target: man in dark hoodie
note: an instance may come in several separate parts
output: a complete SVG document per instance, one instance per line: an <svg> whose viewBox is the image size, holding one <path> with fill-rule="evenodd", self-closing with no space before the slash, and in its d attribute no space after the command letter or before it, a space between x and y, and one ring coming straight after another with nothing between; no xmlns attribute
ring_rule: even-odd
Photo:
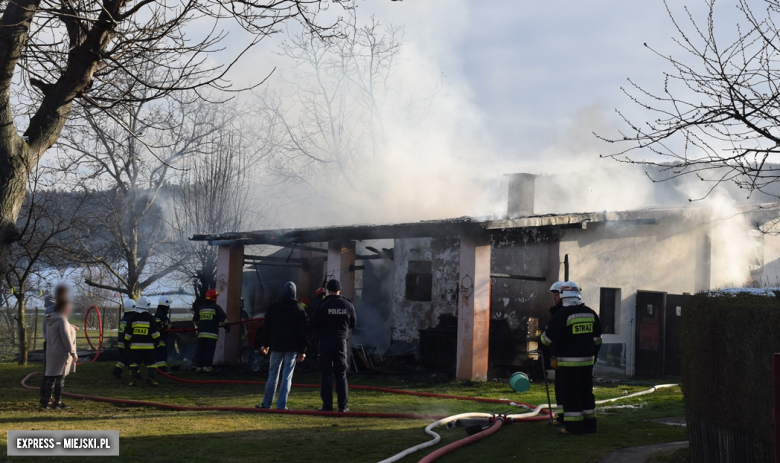
<svg viewBox="0 0 780 463"><path fill-rule="evenodd" d="M263 328L263 345L261 349L264 354L271 354L270 358L269 377L266 385L263 403L256 406L256 408L271 408L281 370L282 379L276 407L281 410L287 409L287 400L291 386L293 373L296 363L304 360L307 343L306 336L306 313L296 299L296 285L292 282L288 282L284 285L281 298L273 302L266 311Z"/></svg>

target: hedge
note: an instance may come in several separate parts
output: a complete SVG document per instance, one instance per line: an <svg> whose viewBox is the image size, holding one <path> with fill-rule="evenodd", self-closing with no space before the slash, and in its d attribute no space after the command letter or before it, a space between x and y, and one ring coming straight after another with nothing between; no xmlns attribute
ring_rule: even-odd
<svg viewBox="0 0 780 463"><path fill-rule="evenodd" d="M698 294L690 299L683 309L680 336L683 366L683 391L686 405L692 462L773 461L772 426L773 389L772 357L775 352L780 352L780 298L745 294Z"/></svg>

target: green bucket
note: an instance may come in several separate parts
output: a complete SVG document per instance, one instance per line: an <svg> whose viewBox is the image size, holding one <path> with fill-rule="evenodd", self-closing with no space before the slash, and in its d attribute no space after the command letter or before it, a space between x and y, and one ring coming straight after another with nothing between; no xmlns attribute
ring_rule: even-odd
<svg viewBox="0 0 780 463"><path fill-rule="evenodd" d="M528 377L525 373L519 372L515 372L510 378L509 383L511 388L516 392L526 392L530 390L530 381Z"/></svg>

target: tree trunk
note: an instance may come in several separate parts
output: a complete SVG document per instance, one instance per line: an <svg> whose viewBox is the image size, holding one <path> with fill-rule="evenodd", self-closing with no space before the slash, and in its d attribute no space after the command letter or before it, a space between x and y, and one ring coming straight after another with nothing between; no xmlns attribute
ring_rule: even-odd
<svg viewBox="0 0 780 463"><path fill-rule="evenodd" d="M16 224L25 196L29 171L23 147L19 147L12 143L8 146L4 143L0 143L0 275L6 271L9 263L10 247L19 237L19 231Z"/></svg>
<svg viewBox="0 0 780 463"><path fill-rule="evenodd" d="M28 359L28 346L27 329L25 323L25 305L24 292L20 290L20 294L17 295L18 310L17 317L18 330L19 352L19 365L23 366L27 365Z"/></svg>

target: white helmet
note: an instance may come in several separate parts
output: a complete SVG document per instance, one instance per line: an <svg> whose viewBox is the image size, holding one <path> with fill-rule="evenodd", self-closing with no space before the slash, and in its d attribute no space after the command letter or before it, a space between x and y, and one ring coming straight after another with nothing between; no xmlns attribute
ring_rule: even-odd
<svg viewBox="0 0 780 463"><path fill-rule="evenodd" d="M124 311L127 312L131 311L136 308L135 307L135 301L132 299L128 298L124 303Z"/></svg>
<svg viewBox="0 0 780 463"><path fill-rule="evenodd" d="M136 303L136 311L141 312L148 311L151 305L151 303L147 297L143 296L141 296Z"/></svg>
<svg viewBox="0 0 780 463"><path fill-rule="evenodd" d="M581 288L575 282L571 281L566 282L562 283L561 290L561 298L564 299L572 298L581 299Z"/></svg>
<svg viewBox="0 0 780 463"><path fill-rule="evenodd" d="M561 287L563 286L564 282L562 281L557 281L551 286L549 291L552 292L561 292Z"/></svg>
<svg viewBox="0 0 780 463"><path fill-rule="evenodd" d="M169 307L171 306L171 298L168 296L164 295L159 298L158 299L158 306L162 306Z"/></svg>

